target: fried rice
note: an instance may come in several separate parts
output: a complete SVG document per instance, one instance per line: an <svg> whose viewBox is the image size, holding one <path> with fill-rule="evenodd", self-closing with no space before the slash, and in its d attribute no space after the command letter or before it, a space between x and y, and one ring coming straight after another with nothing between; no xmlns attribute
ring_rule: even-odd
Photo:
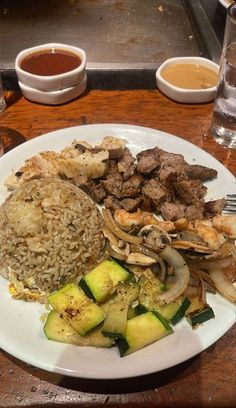
<svg viewBox="0 0 236 408"><path fill-rule="evenodd" d="M102 231L103 220L99 211L91 199L79 188L66 181L55 179L42 179L27 182L11 194L0 207L0 274L12 282L12 292L18 281L20 290L33 294L35 290L46 294L59 288L68 282L76 279L93 268L102 258L104 250L104 237Z"/></svg>

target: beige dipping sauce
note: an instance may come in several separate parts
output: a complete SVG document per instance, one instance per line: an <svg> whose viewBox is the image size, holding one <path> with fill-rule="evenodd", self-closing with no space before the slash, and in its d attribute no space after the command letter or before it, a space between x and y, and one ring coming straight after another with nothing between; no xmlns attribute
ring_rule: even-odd
<svg viewBox="0 0 236 408"><path fill-rule="evenodd" d="M213 87L217 84L218 80L218 74L211 69L205 66L199 64L189 63L175 63L177 64L172 64L164 68L161 72L161 76L167 81L173 85L177 87L188 89L205 89Z"/></svg>

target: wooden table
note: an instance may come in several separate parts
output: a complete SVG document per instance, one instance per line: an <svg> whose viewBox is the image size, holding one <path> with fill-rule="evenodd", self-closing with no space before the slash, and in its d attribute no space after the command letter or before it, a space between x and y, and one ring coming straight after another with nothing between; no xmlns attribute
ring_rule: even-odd
<svg viewBox="0 0 236 408"><path fill-rule="evenodd" d="M236 407L236 389L235 385L236 363L236 327L230 330L215 344L199 355L182 364L167 370L142 377L115 381L103 381L76 379L45 372L21 362L2 351L0 355L0 406L5 407L59 407L62 403L67 406L100 407L104 406L113 407L195 407ZM105 91L91 90L79 99L63 106L53 107L33 104L11 91L7 92L7 109L1 114L0 133L4 140L6 150L24 141L53 130L83 124L106 123L120 123L140 125L162 130L176 135L190 141L210 153L219 160L235 175L236 171L236 151L225 149L214 142L208 131L211 119L212 104L192 105L183 105L170 101L156 90L120 91Z"/></svg>

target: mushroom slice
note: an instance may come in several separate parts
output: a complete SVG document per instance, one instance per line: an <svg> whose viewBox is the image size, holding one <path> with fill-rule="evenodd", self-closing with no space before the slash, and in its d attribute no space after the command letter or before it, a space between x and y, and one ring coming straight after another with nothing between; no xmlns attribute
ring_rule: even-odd
<svg viewBox="0 0 236 408"><path fill-rule="evenodd" d="M174 269L175 278L174 282L167 291L165 291L158 296L157 301L160 304L168 304L175 301L178 297L182 295L186 289L189 283L190 278L190 274L189 269L183 258L175 249L170 247L171 246L166 246L159 254L162 259L170 266Z"/></svg>
<svg viewBox="0 0 236 408"><path fill-rule="evenodd" d="M129 264L137 265L148 266L156 263L157 262L156 259L150 257L146 255L136 252L133 252L129 254L125 262Z"/></svg>
<svg viewBox="0 0 236 408"><path fill-rule="evenodd" d="M156 262L153 266L154 268L158 268L159 275L159 279L162 281L164 281L166 272L165 265L164 261L160 257L157 253L151 250L143 245L137 245L131 244L130 247L131 252L137 252L147 256L156 260Z"/></svg>
<svg viewBox="0 0 236 408"><path fill-rule="evenodd" d="M138 235L142 237L143 239L143 245L144 245L150 248L155 251L159 251L165 247L166 245L170 245L171 243L171 238L169 234L163 229L158 226L153 224L150 224L145 226L140 230Z"/></svg>

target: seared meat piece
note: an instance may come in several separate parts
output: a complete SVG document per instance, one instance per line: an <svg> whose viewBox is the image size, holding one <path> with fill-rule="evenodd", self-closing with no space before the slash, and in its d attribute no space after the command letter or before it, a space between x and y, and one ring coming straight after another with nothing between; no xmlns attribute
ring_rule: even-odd
<svg viewBox="0 0 236 408"><path fill-rule="evenodd" d="M200 202L196 205L192 205L186 206L184 204L178 203L167 203L167 202L161 205L161 213L164 219L166 220L175 221L178 219L182 218L186 218L189 220L198 220L203 219L203 206Z"/></svg>
<svg viewBox="0 0 236 408"><path fill-rule="evenodd" d="M118 166L116 161L114 160L109 160L108 164L108 168L104 178L106 179L110 177L113 177L114 174L118 173Z"/></svg>
<svg viewBox="0 0 236 408"><path fill-rule="evenodd" d="M185 218L186 218L191 221L198 220L204 219L203 218L204 203L199 201L194 205L195 204L193 204L186 207L185 214Z"/></svg>
<svg viewBox="0 0 236 408"><path fill-rule="evenodd" d="M125 181L127 180L134 175L137 170L137 166L138 165L134 164L132 165L128 168L127 169L123 174L123 180Z"/></svg>
<svg viewBox="0 0 236 408"><path fill-rule="evenodd" d="M145 150L137 154L137 156L138 168L141 173L148 174L158 166L159 166L159 155L160 149L156 147L154 148Z"/></svg>
<svg viewBox="0 0 236 408"><path fill-rule="evenodd" d="M83 189L83 187L87 188L86 187L90 182L90 181L87 176L80 176L73 178L73 180L72 181L74 185L82 189Z"/></svg>
<svg viewBox="0 0 236 408"><path fill-rule="evenodd" d="M175 187L178 197L184 204L193 204L198 200L202 198L206 194L207 190L208 189L204 186L203 186L201 181L199 180L190 180L187 179L174 183L174 187Z"/></svg>
<svg viewBox="0 0 236 408"><path fill-rule="evenodd" d="M185 166L186 162L184 159L183 155L179 154L172 153L164 151L160 149L159 152L159 162L162 168L165 165L179 166Z"/></svg>
<svg viewBox="0 0 236 408"><path fill-rule="evenodd" d="M212 201L206 202L204 205L204 216L207 218L214 216L218 214L221 214L224 208L226 201L224 198L222 199L220 199Z"/></svg>
<svg viewBox="0 0 236 408"><path fill-rule="evenodd" d="M100 182L96 183L96 182L90 179L90 180L85 176L81 176L74 179L73 180L73 184L80 188L92 198L94 202L98 203L102 202L105 197L106 197L106 193L102 186Z"/></svg>
<svg viewBox="0 0 236 408"><path fill-rule="evenodd" d="M160 208L161 214L164 219L165 220L169 220L174 221L178 219L186 217L185 216L186 205L180 203L176 203L166 202L162 204Z"/></svg>
<svg viewBox="0 0 236 408"><path fill-rule="evenodd" d="M140 205L141 199L141 197L138 197L134 199L130 198L126 198L122 200L121 201L122 208L126 210L127 211L132 212L137 210Z"/></svg>
<svg viewBox="0 0 236 408"><path fill-rule="evenodd" d="M117 164L118 168L118 171L123 174L123 176L124 180L126 180L131 176L134 174L134 169L135 171L136 166L134 167L135 158L132 155L130 151L127 147L125 147L123 153L123 155ZM125 177L124 175L125 173L126 175ZM132 169L132 170L129 169L133 168Z"/></svg>
<svg viewBox="0 0 236 408"><path fill-rule="evenodd" d="M101 184L102 183L98 183L97 185L96 183L92 190L90 190L89 194L92 199L97 203L101 203L103 200L107 195Z"/></svg>
<svg viewBox="0 0 236 408"><path fill-rule="evenodd" d="M101 182L102 186L107 193L108 195L112 195L118 198L118 199L124 197L122 196L123 180L121 174L117 173L114 173L112 176L105 180L102 180Z"/></svg>
<svg viewBox="0 0 236 408"><path fill-rule="evenodd" d="M203 181L210 180L216 177L217 175L217 171L214 169L210 168L200 165L190 165L188 163L185 167L185 171L187 176L192 179L197 179Z"/></svg>
<svg viewBox="0 0 236 408"><path fill-rule="evenodd" d="M121 209L122 207L121 203L120 202L116 197L112 196L107 196L104 200L104 204L106 208L111 210L112 214L113 213L118 209Z"/></svg>
<svg viewBox="0 0 236 408"><path fill-rule="evenodd" d="M168 186L170 180L175 180L173 179L180 180L186 178L185 167L181 164L175 163L177 164L165 164L161 166L161 168L158 173L158 176L160 180L163 185Z"/></svg>
<svg viewBox="0 0 236 408"><path fill-rule="evenodd" d="M143 178L141 174L135 174L123 183L122 193L122 197L126 198L127 197L137 197L137 195L139 195L141 187L142 181L143 183Z"/></svg>
<svg viewBox="0 0 236 408"><path fill-rule="evenodd" d="M157 206L165 200L169 200L170 196L168 191L161 183L154 179L149 179L151 180L146 181L142 189L142 192L144 196L151 200L151 201L154 205L154 206L157 210Z"/></svg>
<svg viewBox="0 0 236 408"><path fill-rule="evenodd" d="M90 192L93 191L93 190L96 185L95 181L94 181L90 179L86 176L78 176L72 180L73 184L80 188L81 189L87 194L91 197Z"/></svg>
<svg viewBox="0 0 236 408"><path fill-rule="evenodd" d="M156 206L155 208L154 204L151 199L146 196L142 195L142 198L140 206L141 209L148 212L151 212L156 210Z"/></svg>

